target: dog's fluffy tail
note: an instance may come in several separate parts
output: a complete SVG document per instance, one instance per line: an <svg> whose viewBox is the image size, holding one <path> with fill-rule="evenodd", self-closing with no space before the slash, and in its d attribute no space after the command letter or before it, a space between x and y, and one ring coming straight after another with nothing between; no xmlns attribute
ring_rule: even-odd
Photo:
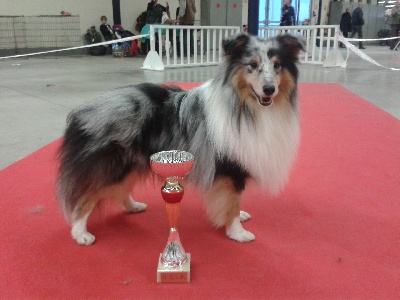
<svg viewBox="0 0 400 300"><path fill-rule="evenodd" d="M58 158L61 163L59 167L57 182L57 192L61 207L67 220L71 220L75 208L79 201L82 201L85 194L92 194L104 187L111 184L121 182L131 169L131 165L126 161L127 153L125 148L115 143L109 143L100 147L96 144L92 135L86 132L78 118L73 111L68 118L68 124L62 144L58 152Z"/></svg>

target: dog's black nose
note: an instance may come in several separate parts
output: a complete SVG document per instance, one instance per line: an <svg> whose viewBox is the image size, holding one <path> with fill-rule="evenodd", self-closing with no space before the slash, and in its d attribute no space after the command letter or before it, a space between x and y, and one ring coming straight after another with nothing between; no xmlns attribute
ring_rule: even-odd
<svg viewBox="0 0 400 300"><path fill-rule="evenodd" d="M275 87L272 85L264 85L263 87L263 91L265 95L270 96L275 92Z"/></svg>

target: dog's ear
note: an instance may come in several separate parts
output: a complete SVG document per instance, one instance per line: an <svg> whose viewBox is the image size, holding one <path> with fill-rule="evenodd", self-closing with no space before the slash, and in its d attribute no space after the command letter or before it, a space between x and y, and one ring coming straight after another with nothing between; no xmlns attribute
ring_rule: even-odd
<svg viewBox="0 0 400 300"><path fill-rule="evenodd" d="M222 47L226 56L233 58L241 56L243 52L246 48L250 41L250 36L247 34L242 33L235 36L227 38L222 41Z"/></svg>
<svg viewBox="0 0 400 300"><path fill-rule="evenodd" d="M285 55L286 56L290 57L296 61L298 60L298 56L300 51L304 51L304 41L294 36L287 34L283 35L281 35L276 37L276 39L279 44Z"/></svg>

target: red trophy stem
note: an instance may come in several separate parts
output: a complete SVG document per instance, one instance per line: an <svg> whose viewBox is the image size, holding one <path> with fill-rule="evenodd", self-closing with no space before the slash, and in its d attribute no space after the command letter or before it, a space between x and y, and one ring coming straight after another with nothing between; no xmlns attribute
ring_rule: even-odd
<svg viewBox="0 0 400 300"><path fill-rule="evenodd" d="M162 195L166 203L166 210L170 227L170 232L166 248L164 250L161 256L161 261L165 266L174 267L179 266L185 263L187 259L186 253L181 243L178 231L178 226L180 215L180 202L182 198L184 193L183 189L177 181L171 185L169 182L162 190Z"/></svg>
<svg viewBox="0 0 400 300"><path fill-rule="evenodd" d="M177 229L178 227L179 220L180 216L180 204L179 202L177 203L166 203L166 208L169 224L171 229Z"/></svg>

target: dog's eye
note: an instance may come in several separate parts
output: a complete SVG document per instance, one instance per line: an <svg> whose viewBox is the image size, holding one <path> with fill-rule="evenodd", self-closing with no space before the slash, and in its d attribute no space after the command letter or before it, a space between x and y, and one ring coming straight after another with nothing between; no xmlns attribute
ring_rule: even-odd
<svg viewBox="0 0 400 300"><path fill-rule="evenodd" d="M276 69L276 70L280 68L281 66L281 64L276 62L275 64L274 62L274 69Z"/></svg>
<svg viewBox="0 0 400 300"><path fill-rule="evenodd" d="M258 65L257 67L257 63L254 62L250 64L250 67L255 70L256 68L257 70Z"/></svg>

